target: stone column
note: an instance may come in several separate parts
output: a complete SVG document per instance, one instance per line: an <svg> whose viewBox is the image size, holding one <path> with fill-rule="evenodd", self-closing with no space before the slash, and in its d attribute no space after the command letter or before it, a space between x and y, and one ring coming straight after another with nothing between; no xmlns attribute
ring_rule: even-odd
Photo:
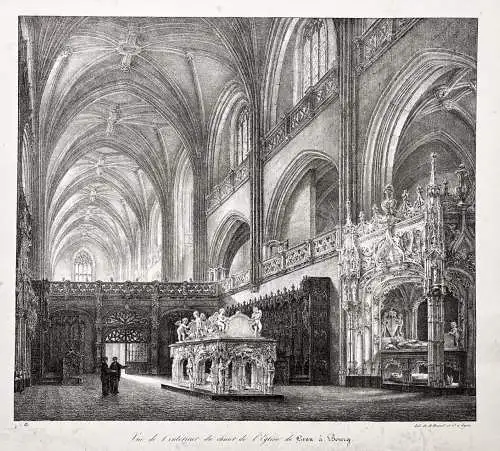
<svg viewBox="0 0 500 451"><path fill-rule="evenodd" d="M251 388L254 389L256 388L257 382L257 366L255 362L252 362L251 369Z"/></svg>
<svg viewBox="0 0 500 451"><path fill-rule="evenodd" d="M100 371L100 366L102 357L104 353L103 346L102 327L103 329L102 318L102 298L103 300L102 286L100 282L96 282L95 315L95 329L96 333L95 352L95 371L96 373Z"/></svg>
<svg viewBox="0 0 500 451"><path fill-rule="evenodd" d="M172 281L174 272L173 261L173 254L172 250L174 246L173 221L172 219L174 214L173 209L173 201L170 193L165 196L161 196L159 200L160 200L162 219L162 238L161 273L161 277L162 281Z"/></svg>
<svg viewBox="0 0 500 451"><path fill-rule="evenodd" d="M420 304L419 302L414 302L412 306L410 317L411 319L411 329L410 338L415 339L419 338L418 337L418 308Z"/></svg>
<svg viewBox="0 0 500 451"><path fill-rule="evenodd" d="M467 297L466 301L467 309L467 316L466 318L467 330L465 346L466 344L465 386L471 388L476 386L475 374L476 368L476 324L475 313L476 315L475 306L475 288L470 284L466 287L467 291Z"/></svg>
<svg viewBox="0 0 500 451"><path fill-rule="evenodd" d="M425 276L425 290L428 300L428 382L431 387L444 387L444 319L443 296L444 268L444 242L443 213L440 198L441 188L436 184L435 169L435 162L436 154L431 154L431 163L430 179L427 189L427 197L425 207L425 258L424 262Z"/></svg>
<svg viewBox="0 0 500 451"><path fill-rule="evenodd" d="M151 333L150 342L150 362L151 374L156 375L158 374L158 344L159 312L159 288L156 284L154 290L152 297L151 306L151 324L150 335Z"/></svg>
<svg viewBox="0 0 500 451"><path fill-rule="evenodd" d="M308 180L309 202L310 206L309 213L309 238L313 239L316 235L316 170L309 170L308 176ZM313 255L311 251L311 256Z"/></svg>
<svg viewBox="0 0 500 451"><path fill-rule="evenodd" d="M207 240L208 242L207 231L206 200L208 178L207 177L208 172L204 163L199 163L199 167L195 167L193 172L194 178L193 205L193 280L198 281L205 281L207 277L208 261Z"/></svg>
<svg viewBox="0 0 500 451"><path fill-rule="evenodd" d="M348 333L348 373L351 375L355 374L355 334L353 312L351 311L347 313Z"/></svg>
<svg viewBox="0 0 500 451"><path fill-rule="evenodd" d="M344 218L347 214L346 210L348 206L346 202L351 201L350 207L355 218L358 207L358 198L357 181L357 146L356 142L357 134L357 76L354 69L355 64L353 46L356 36L356 24L355 19L340 19L337 23L339 31L339 90L340 112L340 132L339 139L340 157L339 180L339 218Z"/></svg>
<svg viewBox="0 0 500 451"><path fill-rule="evenodd" d="M250 256L250 282L253 290L257 290L260 284L261 272L261 268L260 263L262 259L263 230L264 226L263 217L263 162L261 156L260 108L259 95L256 91L250 110L251 111L249 124L251 132L251 150L249 154L250 213L250 239L251 243Z"/></svg>
<svg viewBox="0 0 500 451"><path fill-rule="evenodd" d="M428 300L428 369L429 385L436 387L444 386L444 314L442 290L439 286L434 286Z"/></svg>

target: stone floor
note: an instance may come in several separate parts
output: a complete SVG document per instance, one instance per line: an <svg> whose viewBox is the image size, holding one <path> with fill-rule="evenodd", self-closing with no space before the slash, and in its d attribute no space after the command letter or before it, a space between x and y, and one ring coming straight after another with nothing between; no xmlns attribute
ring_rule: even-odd
<svg viewBox="0 0 500 451"><path fill-rule="evenodd" d="M455 395L432 397L419 393L403 393L380 389L325 386L291 386L277 387L277 391L285 395L285 401L242 402L238 401L215 401L172 392L160 388L160 383L167 381L161 377L129 376L122 377L118 395L102 398L100 380L96 375L87 375L82 386L32 386L22 394L16 393L14 401L14 419L27 421L46 420L212 420L244 420L383 421L465 421L476 420L476 400L475 396Z"/></svg>

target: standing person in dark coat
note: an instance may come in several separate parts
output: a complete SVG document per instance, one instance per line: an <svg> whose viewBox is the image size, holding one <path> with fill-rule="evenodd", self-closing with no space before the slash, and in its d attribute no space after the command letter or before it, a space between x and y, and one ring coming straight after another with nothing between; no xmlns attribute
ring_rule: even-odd
<svg viewBox="0 0 500 451"><path fill-rule="evenodd" d="M107 364L108 358L106 357L102 357L101 366L101 377L102 391L102 395L105 396L109 395L110 385L110 376L109 372L108 363Z"/></svg>
<svg viewBox="0 0 500 451"><path fill-rule="evenodd" d="M113 360L109 368L110 372L110 390L111 394L115 395L119 393L118 388L121 375L121 369L126 368L126 366L119 364L116 356L111 359Z"/></svg>

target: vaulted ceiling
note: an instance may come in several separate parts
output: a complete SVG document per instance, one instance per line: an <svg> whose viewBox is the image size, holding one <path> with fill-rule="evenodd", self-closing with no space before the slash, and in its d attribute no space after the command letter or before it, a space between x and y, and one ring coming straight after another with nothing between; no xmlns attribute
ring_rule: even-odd
<svg viewBox="0 0 500 451"><path fill-rule="evenodd" d="M23 35L28 44L29 71L34 115L34 133L41 156L41 194L45 208L43 212L50 261L53 266L67 248L92 241L114 259L135 253L131 247L138 229L144 231L154 202L168 208L178 163L187 152L195 175L205 173L207 136L218 101L225 89L234 89L235 81L245 95L252 97L258 92L272 19L191 18L55 17L23 17L21 23Z"/></svg>
<svg viewBox="0 0 500 451"><path fill-rule="evenodd" d="M416 185L425 186L429 177L430 155L436 153L436 164L440 183L446 179L450 184L450 188L454 187L458 181L455 172L463 162L471 177L475 179L475 151L476 83L476 71L469 68L452 69L439 78L424 92L412 111L401 133L393 168L393 181L398 195L405 189L409 189L414 196Z"/></svg>

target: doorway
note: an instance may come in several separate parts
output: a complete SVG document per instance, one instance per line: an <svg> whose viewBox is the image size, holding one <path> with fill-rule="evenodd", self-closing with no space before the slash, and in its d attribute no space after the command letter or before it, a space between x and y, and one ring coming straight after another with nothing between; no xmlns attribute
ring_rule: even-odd
<svg viewBox="0 0 500 451"><path fill-rule="evenodd" d="M108 365L110 365L113 357L117 357L119 363L123 365L127 365L126 352L127 354L127 343L105 343L105 356L108 357ZM121 371L123 371L126 373L127 368Z"/></svg>
<svg viewBox="0 0 500 451"><path fill-rule="evenodd" d="M108 364L111 364L113 357L117 357L120 364L128 366L123 371L127 374L143 374L148 372L147 364L148 362L148 343L126 343L113 342L111 343L105 343L104 355L108 358Z"/></svg>
<svg viewBox="0 0 500 451"><path fill-rule="evenodd" d="M169 378L172 374L172 361L171 359L169 345L177 341L177 336L175 322L184 318L192 318L192 310L174 310L166 313L160 320L158 350L158 370L159 374L168 376Z"/></svg>

